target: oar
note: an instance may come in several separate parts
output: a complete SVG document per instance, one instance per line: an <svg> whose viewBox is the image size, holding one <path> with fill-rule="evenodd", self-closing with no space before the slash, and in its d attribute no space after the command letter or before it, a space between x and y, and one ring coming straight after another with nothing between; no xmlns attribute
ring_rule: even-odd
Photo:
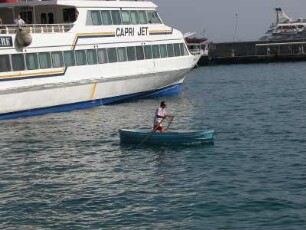
<svg viewBox="0 0 306 230"><path fill-rule="evenodd" d="M174 115L172 115L170 120L166 128L165 127L165 131L167 131L172 123L174 119Z"/></svg>
<svg viewBox="0 0 306 230"><path fill-rule="evenodd" d="M141 141L140 145L143 145L153 134L154 133L155 133L159 126L165 119L166 118L162 118L162 120L157 124L159 125L155 125L157 126L151 131L149 135L145 138L143 139L145 140Z"/></svg>

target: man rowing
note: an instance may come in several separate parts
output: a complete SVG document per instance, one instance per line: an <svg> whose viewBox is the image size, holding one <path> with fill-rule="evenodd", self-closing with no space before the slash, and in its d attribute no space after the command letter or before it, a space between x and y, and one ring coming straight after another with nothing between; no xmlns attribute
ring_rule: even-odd
<svg viewBox="0 0 306 230"><path fill-rule="evenodd" d="M171 124L170 122L167 128L165 128L163 127L162 122L168 117L172 118L171 119L171 123L174 118L174 116L172 115L168 115L166 109L167 106L165 101L163 101L159 104L161 105L155 110L153 126L153 131L157 131L162 132L166 131L166 130L169 126Z"/></svg>

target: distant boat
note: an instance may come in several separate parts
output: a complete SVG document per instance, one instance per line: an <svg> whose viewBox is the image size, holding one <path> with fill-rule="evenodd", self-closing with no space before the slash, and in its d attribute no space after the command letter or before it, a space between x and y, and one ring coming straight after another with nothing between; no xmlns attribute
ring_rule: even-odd
<svg viewBox="0 0 306 230"><path fill-rule="evenodd" d="M209 43L207 38L202 38L192 37L194 38L186 37L185 40L190 53L194 55L201 55L201 57L199 60L198 65L203 65L208 64L209 54Z"/></svg>
<svg viewBox="0 0 306 230"><path fill-rule="evenodd" d="M120 142L123 144L136 144L143 145L141 144L150 145L190 145L208 143L213 143L214 139L214 130L210 129L206 129L198 131L182 131L160 132L152 132L152 130L144 129L140 130L122 129L119 131L120 135Z"/></svg>
<svg viewBox="0 0 306 230"><path fill-rule="evenodd" d="M263 41L286 40L293 40L306 39L306 19L304 18L295 19L295 20L286 15L284 11L280 8L276 8L275 10L276 14L276 23L271 25L269 29L264 36L263 36L259 39Z"/></svg>

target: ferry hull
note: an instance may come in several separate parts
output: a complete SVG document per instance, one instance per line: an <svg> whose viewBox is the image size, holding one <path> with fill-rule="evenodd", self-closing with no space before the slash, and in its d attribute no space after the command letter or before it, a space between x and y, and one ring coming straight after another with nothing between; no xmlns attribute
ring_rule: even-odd
<svg viewBox="0 0 306 230"><path fill-rule="evenodd" d="M18 92L10 92L0 95L1 100L0 105L1 110L0 115L0 120L11 119L30 116L40 115L48 113L69 111L77 109L82 109L122 102L139 98L170 95L179 93L181 84L188 73L189 69L180 70L134 76L121 77L117 79L110 80L104 79L99 79L87 83L64 85L52 88L36 90L29 89L28 91Z"/></svg>

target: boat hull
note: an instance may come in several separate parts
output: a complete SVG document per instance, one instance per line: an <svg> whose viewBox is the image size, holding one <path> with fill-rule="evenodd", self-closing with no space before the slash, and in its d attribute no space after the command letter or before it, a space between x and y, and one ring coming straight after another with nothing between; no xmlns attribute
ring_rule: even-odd
<svg viewBox="0 0 306 230"><path fill-rule="evenodd" d="M210 129L206 129L201 131L183 131L161 132L163 133L158 132L154 132L153 134L151 130L135 130L121 129L119 132L120 136L120 140L121 144L135 144L144 145L142 144L149 145L191 145L209 143L213 143L214 139L214 130Z"/></svg>
<svg viewBox="0 0 306 230"><path fill-rule="evenodd" d="M0 114L0 120L4 120L20 118L35 116L44 115L50 113L54 113L67 112L75 110L92 108L94 107L110 105L112 104L125 102L142 98L151 98L163 96L168 96L177 95L181 90L181 84L177 84L157 90L154 90L146 92L137 93L129 95L120 96L108 98L104 98L90 101L54 106L44 108L34 109L3 114Z"/></svg>
<svg viewBox="0 0 306 230"><path fill-rule="evenodd" d="M189 72L189 68L180 70L148 74L136 76L122 77L115 79L97 79L93 81L83 82L78 82L74 84L66 84L51 85L42 89L38 89L30 88L21 90L2 92L0 104L1 111L0 120L17 118L30 116L41 115L53 112L62 112L99 106L117 103L142 98L158 96L168 96L180 93L181 84Z"/></svg>

